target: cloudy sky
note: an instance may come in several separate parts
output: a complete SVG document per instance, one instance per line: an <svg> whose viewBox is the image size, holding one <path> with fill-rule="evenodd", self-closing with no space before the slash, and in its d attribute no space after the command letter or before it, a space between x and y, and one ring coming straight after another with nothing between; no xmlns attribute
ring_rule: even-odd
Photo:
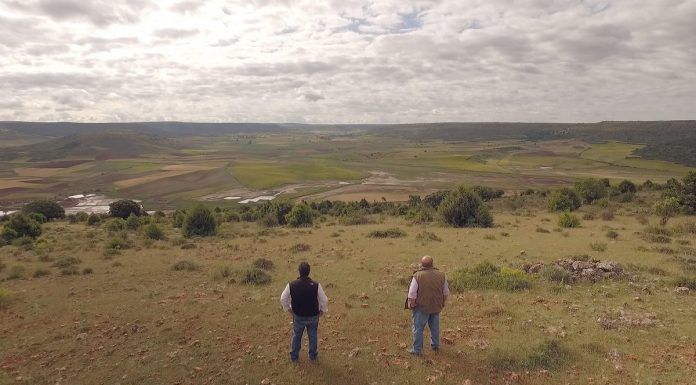
<svg viewBox="0 0 696 385"><path fill-rule="evenodd" d="M696 0L505 0L379 1L327 0L163 1L131 0L0 0L0 120L143 121L162 120L254 122L362 123L464 121L580 121L678 119L696 119Z"/></svg>

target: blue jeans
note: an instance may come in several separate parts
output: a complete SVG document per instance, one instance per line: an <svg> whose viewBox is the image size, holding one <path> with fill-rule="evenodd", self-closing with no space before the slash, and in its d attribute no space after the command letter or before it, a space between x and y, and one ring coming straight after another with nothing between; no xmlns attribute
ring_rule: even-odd
<svg viewBox="0 0 696 385"><path fill-rule="evenodd" d="M318 353L318 332L319 316L307 317L300 316L293 314L293 334L291 344L291 348L290 357L292 361L297 361L299 358L299 352L301 349L301 345L302 337L306 327L309 344L309 358L312 360L316 360Z"/></svg>
<svg viewBox="0 0 696 385"><path fill-rule="evenodd" d="M439 335L440 331L439 324L439 313L431 314L425 313L417 307L412 310L412 317L413 323L412 327L413 339L413 345L412 352L419 355L422 353L423 343L423 334L426 323L430 329L431 341L431 347L436 350L440 348L440 342Z"/></svg>

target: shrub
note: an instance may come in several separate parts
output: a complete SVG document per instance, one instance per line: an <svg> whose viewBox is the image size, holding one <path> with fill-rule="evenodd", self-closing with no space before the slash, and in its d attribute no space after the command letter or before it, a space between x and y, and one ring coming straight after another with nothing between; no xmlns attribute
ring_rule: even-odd
<svg viewBox="0 0 696 385"><path fill-rule="evenodd" d="M603 210L600 214L602 220L609 221L614 219L614 214L613 210Z"/></svg>
<svg viewBox="0 0 696 385"><path fill-rule="evenodd" d="M172 215L172 223L173 227L177 228L181 228L182 227L186 217L186 212L184 211L176 210Z"/></svg>
<svg viewBox="0 0 696 385"><path fill-rule="evenodd" d="M442 242L442 239L438 236L432 232L426 231L424 231L416 235L416 240L423 242L434 241L438 242Z"/></svg>
<svg viewBox="0 0 696 385"><path fill-rule="evenodd" d="M470 190L460 186L445 197L438 209L438 213L441 220L446 224L455 227L492 227L493 223L493 219L488 209L478 195Z"/></svg>
<svg viewBox="0 0 696 385"><path fill-rule="evenodd" d="M590 247L593 251L602 252L606 251L607 249L607 245L606 243L598 242L592 242L591 244L590 242Z"/></svg>
<svg viewBox="0 0 696 385"><path fill-rule="evenodd" d="M129 249L132 245L129 239L124 234L121 236L113 237L108 240L105 245L105 248L108 249L116 250Z"/></svg>
<svg viewBox="0 0 696 385"><path fill-rule="evenodd" d="M143 232L147 238L155 240L161 240L165 239L165 235L163 231L157 224L153 223L147 225L143 228Z"/></svg>
<svg viewBox="0 0 696 385"><path fill-rule="evenodd" d="M368 233L368 237L375 238L398 238L407 236L406 232L398 228L390 228L385 230L374 230Z"/></svg>
<svg viewBox="0 0 696 385"><path fill-rule="evenodd" d="M259 285L265 284L271 282L271 276L265 271L261 269L257 268L251 268L244 271L242 275L242 282L246 284Z"/></svg>
<svg viewBox="0 0 696 385"><path fill-rule="evenodd" d="M624 180L618 184L618 189L622 194L629 193L633 194L637 192L637 188L635 184L632 182L628 180Z"/></svg>
<svg viewBox="0 0 696 385"><path fill-rule="evenodd" d="M696 290L696 276L691 276L693 277L681 277L677 278L674 282L674 285L680 287L687 287L691 290Z"/></svg>
<svg viewBox="0 0 696 385"><path fill-rule="evenodd" d="M539 227L537 227L535 231L539 233L550 233L550 231L546 229Z"/></svg>
<svg viewBox="0 0 696 385"><path fill-rule="evenodd" d="M575 228L580 226L580 221L577 216L574 215L569 212L563 212L559 217L558 223L559 227L566 228Z"/></svg>
<svg viewBox="0 0 696 385"><path fill-rule="evenodd" d="M47 221L47 219L43 214L39 213L32 212L27 214L29 217L30 218L34 220L40 224L46 223Z"/></svg>
<svg viewBox="0 0 696 385"><path fill-rule="evenodd" d="M9 271L8 270L7 280L24 279L26 275L26 271L24 266L18 265L16 265L11 267Z"/></svg>
<svg viewBox="0 0 696 385"><path fill-rule="evenodd" d="M53 265L54 267L63 268L79 264L82 262L79 258L73 257L60 257Z"/></svg>
<svg viewBox="0 0 696 385"><path fill-rule="evenodd" d="M617 239L619 235L615 230L610 230L605 234L607 238L612 239Z"/></svg>
<svg viewBox="0 0 696 385"><path fill-rule="evenodd" d="M643 240L653 243L669 243L671 242L671 238L665 235L659 234L643 233L642 236Z"/></svg>
<svg viewBox="0 0 696 385"><path fill-rule="evenodd" d="M143 212L140 204L132 200L117 200L119 201L112 202L109 206L109 215L113 217L117 217L121 218L125 220L132 214L139 216L143 214Z"/></svg>
<svg viewBox="0 0 696 385"><path fill-rule="evenodd" d="M64 218L65 216L65 210L57 202L49 200L37 200L29 203L22 208L22 212L28 214L33 213L37 213L42 215L48 220Z"/></svg>
<svg viewBox="0 0 696 385"><path fill-rule="evenodd" d="M345 226L356 225L362 225L366 224L373 223L367 216L360 214L353 213L349 215L339 217L338 223Z"/></svg>
<svg viewBox="0 0 696 385"><path fill-rule="evenodd" d="M584 179L586 180L579 181L575 183L575 189L583 202L589 204L599 199L607 197L607 184L603 180L591 179Z"/></svg>
<svg viewBox="0 0 696 385"><path fill-rule="evenodd" d="M498 198L502 197L504 194L504 190L499 189L495 189L490 187L476 185L471 188L472 191L478 195L483 201L487 201Z"/></svg>
<svg viewBox="0 0 696 385"><path fill-rule="evenodd" d="M93 269L91 267L87 267L82 270L82 274L85 275L93 274Z"/></svg>
<svg viewBox="0 0 696 385"><path fill-rule="evenodd" d="M0 310L8 308L14 299L14 293L9 290L2 288L0 288Z"/></svg>
<svg viewBox="0 0 696 385"><path fill-rule="evenodd" d="M496 240L496 239L495 235L491 234L485 234L483 238L487 240Z"/></svg>
<svg viewBox="0 0 696 385"><path fill-rule="evenodd" d="M492 365L499 370L533 370L540 369L551 370L558 369L571 359L571 354L569 350L561 344L561 342L555 339L550 339L533 346L507 347L503 349L499 348L492 351L490 360Z"/></svg>
<svg viewBox="0 0 696 385"><path fill-rule="evenodd" d="M258 208L259 217L273 216L276 220L278 225L283 225L287 224L286 220L286 216L292 211L293 206L290 202L282 200L274 200L272 201L268 201L264 203L260 206Z"/></svg>
<svg viewBox="0 0 696 385"><path fill-rule="evenodd" d="M287 224L292 227L302 227L311 226L313 223L314 214L311 208L307 204L303 203L295 204L292 209L285 217Z"/></svg>
<svg viewBox="0 0 696 385"><path fill-rule="evenodd" d="M574 280L573 276L571 272L562 268L558 266L552 265L547 265L542 268L539 272L540 276L546 280L552 282L564 284L568 284L573 282Z"/></svg>
<svg viewBox="0 0 696 385"><path fill-rule="evenodd" d="M665 224L667 223L668 219L678 214L681 208L678 198L674 197L667 197L655 203L653 210L655 214L662 217L662 223Z"/></svg>
<svg viewBox="0 0 696 385"><path fill-rule="evenodd" d="M309 244L303 243L299 243L295 244L289 248L289 251L293 253L304 252L308 251L312 248Z"/></svg>
<svg viewBox="0 0 696 385"><path fill-rule="evenodd" d="M263 258L258 258L260 259L256 259L253 263L253 267L264 270L270 270L274 269L274 263L270 260Z"/></svg>
<svg viewBox="0 0 696 385"><path fill-rule="evenodd" d="M512 291L517 291L529 288L531 285L529 278L520 270L505 268L500 268L488 262L484 262L471 268L466 268L455 271L450 280L450 287L455 291L461 292L467 289L488 289Z"/></svg>
<svg viewBox="0 0 696 385"><path fill-rule="evenodd" d="M258 220L259 225L260 225L267 228L279 226L280 224L278 220L277 216L271 213L267 213Z"/></svg>
<svg viewBox="0 0 696 385"><path fill-rule="evenodd" d="M62 276L66 276L79 275L80 273L78 267L73 265L74 266L69 266L64 268L60 270L60 275Z"/></svg>
<svg viewBox="0 0 696 385"><path fill-rule="evenodd" d="M41 224L31 218L27 215L23 214L15 214L9 217L11 218L5 223L2 235L6 243L13 239L25 236L35 238L42 234Z"/></svg>
<svg viewBox="0 0 696 385"><path fill-rule="evenodd" d="M33 249L34 244L34 240L30 237L26 236L23 236L16 238L11 242L13 246L20 247L26 250L30 250Z"/></svg>
<svg viewBox="0 0 696 385"><path fill-rule="evenodd" d="M231 267L227 265L220 265L222 266L217 266L212 270L211 274L211 278L216 281L231 277L233 273L233 271Z"/></svg>
<svg viewBox="0 0 696 385"><path fill-rule="evenodd" d="M556 190L549 199L548 204L548 209L551 211L573 211L581 206L581 201L578 195L575 190L566 187Z"/></svg>
<svg viewBox="0 0 696 385"><path fill-rule="evenodd" d="M117 232L125 230L126 226L126 222L125 220L118 217L114 218L110 218L108 219L104 222L103 226L107 231L112 232Z"/></svg>
<svg viewBox="0 0 696 385"><path fill-rule="evenodd" d="M441 203L450 192L449 190L440 190L427 195L423 198L422 203L434 209L438 209L438 208Z"/></svg>
<svg viewBox="0 0 696 385"><path fill-rule="evenodd" d="M86 221L87 225L93 226L98 224L101 223L102 219L101 216L95 213L90 213Z"/></svg>
<svg viewBox="0 0 696 385"><path fill-rule="evenodd" d="M212 236L216 234L217 230L217 223L212 213L205 206L199 205L192 210L186 217L183 224L182 229L183 234L187 237L198 236Z"/></svg>
<svg viewBox="0 0 696 385"><path fill-rule="evenodd" d="M197 264L193 262L186 260L182 260L177 262L172 266L172 270L177 271L196 271L201 269L201 267Z"/></svg>
<svg viewBox="0 0 696 385"><path fill-rule="evenodd" d="M136 215L132 213L131 213L125 222L126 226L129 230L138 230L141 226L141 218Z"/></svg>

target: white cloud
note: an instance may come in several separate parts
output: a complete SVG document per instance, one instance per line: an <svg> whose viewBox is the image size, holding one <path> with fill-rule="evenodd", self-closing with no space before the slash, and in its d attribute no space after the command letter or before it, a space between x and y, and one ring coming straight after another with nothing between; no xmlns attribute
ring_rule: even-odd
<svg viewBox="0 0 696 385"><path fill-rule="evenodd" d="M100 121L171 120L208 121L305 122L532 121L566 121L696 119L696 22L696 3L692 0L618 0L614 1L534 0L407 1L395 0L364 2L351 0L311 1L151 1L137 0L86 1L0 1L0 119Z"/></svg>

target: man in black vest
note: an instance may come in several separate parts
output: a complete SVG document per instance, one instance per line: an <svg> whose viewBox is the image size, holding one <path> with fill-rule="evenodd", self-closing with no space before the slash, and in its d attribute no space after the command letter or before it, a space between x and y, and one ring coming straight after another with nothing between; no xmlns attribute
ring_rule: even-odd
<svg viewBox="0 0 696 385"><path fill-rule="evenodd" d="M306 328L309 342L309 358L313 361L317 360L318 350L318 331L319 317L325 313L328 309L328 300L320 284L314 281L309 277L310 269L310 265L303 261L299 266L299 278L287 284L281 296L281 304L284 310L290 312L293 316L293 334L291 342L291 346L290 357L292 362L296 362L299 358L299 352L301 348L301 342L305 327Z"/></svg>

